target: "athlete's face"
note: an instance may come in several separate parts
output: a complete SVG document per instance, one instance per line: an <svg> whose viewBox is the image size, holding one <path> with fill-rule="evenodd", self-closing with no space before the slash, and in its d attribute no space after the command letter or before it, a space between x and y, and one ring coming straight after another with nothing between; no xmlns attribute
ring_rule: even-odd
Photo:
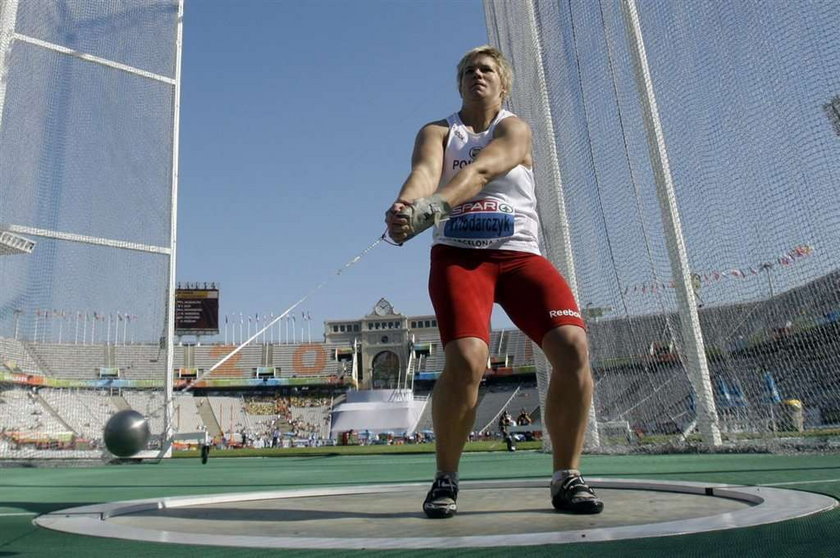
<svg viewBox="0 0 840 558"><path fill-rule="evenodd" d="M501 78L496 61L492 57L485 55L478 55L467 64L461 77L460 88L461 94L464 99L500 99L504 93Z"/></svg>

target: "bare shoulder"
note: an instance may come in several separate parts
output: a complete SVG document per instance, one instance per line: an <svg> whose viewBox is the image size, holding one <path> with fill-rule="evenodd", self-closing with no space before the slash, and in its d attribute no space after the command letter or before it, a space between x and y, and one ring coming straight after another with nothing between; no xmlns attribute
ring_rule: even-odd
<svg viewBox="0 0 840 558"><path fill-rule="evenodd" d="M444 148L448 132L448 125L445 119L426 123L418 132L415 141L414 150L412 156L413 165L428 165L436 168L440 166L442 161Z"/></svg>
<svg viewBox="0 0 840 558"><path fill-rule="evenodd" d="M532 147L532 134L530 126L523 120L516 116L509 116L498 123L494 130L494 141L501 141L512 148L518 163L523 165L529 168L533 168Z"/></svg>
<svg viewBox="0 0 840 558"><path fill-rule="evenodd" d="M433 138L445 136L448 132L449 127L448 122L444 119L430 122L423 125L418 133L418 137L424 137Z"/></svg>
<svg viewBox="0 0 840 558"><path fill-rule="evenodd" d="M509 116L509 117L502 119L497 125L494 131L494 136L507 135L523 135L526 137L530 137L531 133L531 128L525 121L517 116Z"/></svg>
<svg viewBox="0 0 840 558"><path fill-rule="evenodd" d="M430 150L436 152L440 150L442 151L445 144L448 133L448 124L446 120L437 120L423 125L417 134L415 140L415 152L429 153Z"/></svg>

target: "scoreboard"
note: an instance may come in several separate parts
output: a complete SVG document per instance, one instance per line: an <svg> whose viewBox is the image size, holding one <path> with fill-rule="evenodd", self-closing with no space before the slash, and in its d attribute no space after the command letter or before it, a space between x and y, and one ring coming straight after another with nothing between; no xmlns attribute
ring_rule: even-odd
<svg viewBox="0 0 840 558"><path fill-rule="evenodd" d="M219 288L213 287L209 288L176 288L175 293L175 335L214 335L219 333Z"/></svg>

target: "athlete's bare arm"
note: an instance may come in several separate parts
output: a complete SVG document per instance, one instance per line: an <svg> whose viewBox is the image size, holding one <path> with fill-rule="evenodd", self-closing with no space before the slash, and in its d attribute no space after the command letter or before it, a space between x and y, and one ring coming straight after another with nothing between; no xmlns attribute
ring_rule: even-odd
<svg viewBox="0 0 840 558"><path fill-rule="evenodd" d="M529 126L519 118L511 116L502 120L494 129L494 137L481 151L472 163L463 168L444 186L436 188L441 176L444 151L444 141L448 130L445 122L437 122L425 126L418 135L412 160L412 171L400 192L400 196L385 215L389 235L395 242L402 242L432 225L433 214L423 202L433 202L437 211L448 212L450 208L462 203L477 195L492 180L507 173L520 164L530 167L532 163L531 150L531 132ZM413 212L403 210L413 202L424 209ZM421 217L416 222L410 214Z"/></svg>
<svg viewBox="0 0 840 558"><path fill-rule="evenodd" d="M462 203L477 195L492 180L507 173L518 165L532 166L531 145L531 129L522 119L511 116L498 123L494 131L494 137L487 146L483 148L473 162L462 169L445 185L436 192L452 207Z"/></svg>
<svg viewBox="0 0 840 558"><path fill-rule="evenodd" d="M444 154L444 145L448 131L448 126L445 120L428 123L418 132L415 142L411 163L411 171L400 191L398 199L410 201L433 194L437 190L442 173Z"/></svg>
<svg viewBox="0 0 840 558"><path fill-rule="evenodd" d="M397 199L386 213L386 221L389 235L395 242L402 242L408 237L407 220L400 215L406 204L433 194L436 190L441 179L444 154L444 145L448 129L448 123L444 120L430 123L422 127L416 136L411 165L411 172L402 187Z"/></svg>

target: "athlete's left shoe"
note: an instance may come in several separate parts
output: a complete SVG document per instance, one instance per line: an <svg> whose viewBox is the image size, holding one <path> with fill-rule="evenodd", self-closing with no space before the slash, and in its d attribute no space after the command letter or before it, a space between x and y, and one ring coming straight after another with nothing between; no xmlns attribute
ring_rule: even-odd
<svg viewBox="0 0 840 558"><path fill-rule="evenodd" d="M435 480L424 501L423 509L427 517L435 519L449 518L453 516L457 513L457 506L456 501L458 493L458 485L456 481L448 475L442 475Z"/></svg>
<svg viewBox="0 0 840 558"><path fill-rule="evenodd" d="M586 483L579 473L570 476L561 481L551 483L552 506L558 511L564 511L579 514L597 514L603 511L604 505L602 501L596 496L594 492Z"/></svg>

